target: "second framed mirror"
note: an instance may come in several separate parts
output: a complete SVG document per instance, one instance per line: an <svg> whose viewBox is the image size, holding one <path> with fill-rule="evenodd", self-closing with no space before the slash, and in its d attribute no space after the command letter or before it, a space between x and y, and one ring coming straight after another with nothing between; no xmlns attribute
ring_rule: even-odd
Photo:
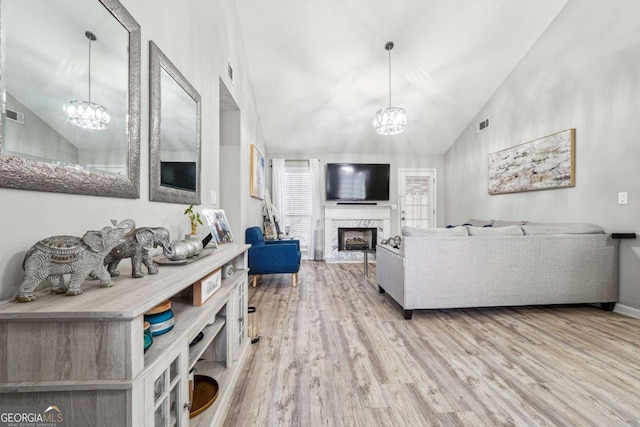
<svg viewBox="0 0 640 427"><path fill-rule="evenodd" d="M201 96L153 41L150 42L150 200L164 202L188 204L200 204L201 136Z"/></svg>

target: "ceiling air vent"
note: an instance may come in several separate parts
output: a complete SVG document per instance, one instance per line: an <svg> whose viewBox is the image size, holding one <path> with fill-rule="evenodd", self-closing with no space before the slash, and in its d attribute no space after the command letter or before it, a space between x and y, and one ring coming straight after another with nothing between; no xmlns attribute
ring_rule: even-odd
<svg viewBox="0 0 640 427"><path fill-rule="evenodd" d="M6 116L7 118L20 124L24 124L24 114L22 113L7 109L6 110Z"/></svg>
<svg viewBox="0 0 640 427"><path fill-rule="evenodd" d="M476 123L476 133L480 132L484 130L489 127L489 118L486 119L480 122Z"/></svg>

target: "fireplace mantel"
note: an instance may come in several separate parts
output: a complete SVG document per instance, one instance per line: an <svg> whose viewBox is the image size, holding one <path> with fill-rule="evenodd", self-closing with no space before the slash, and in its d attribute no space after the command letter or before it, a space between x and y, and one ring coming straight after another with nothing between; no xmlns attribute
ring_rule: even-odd
<svg viewBox="0 0 640 427"><path fill-rule="evenodd" d="M361 252L354 251L348 252L338 252L337 228L341 227L377 227L377 239L379 244L381 239L388 235L390 231L391 209L390 205L364 205L326 205L324 208L324 255L326 262L362 262L363 256Z"/></svg>

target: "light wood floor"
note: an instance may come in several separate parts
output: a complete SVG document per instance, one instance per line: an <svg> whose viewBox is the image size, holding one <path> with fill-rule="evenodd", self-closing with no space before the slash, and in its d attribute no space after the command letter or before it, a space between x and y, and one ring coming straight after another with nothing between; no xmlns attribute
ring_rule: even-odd
<svg viewBox="0 0 640 427"><path fill-rule="evenodd" d="M370 267L368 280L364 278L361 264L327 264L320 262L304 262L299 277L299 287L291 288L290 275L263 276L256 289L250 289L250 305L256 306L261 328L261 340L251 346L249 358L232 402L225 426L427 426L450 425L477 426L517 425L577 426L640 426L640 321L590 306L505 308L416 311L412 320L405 320L387 295L378 294L374 266Z"/></svg>

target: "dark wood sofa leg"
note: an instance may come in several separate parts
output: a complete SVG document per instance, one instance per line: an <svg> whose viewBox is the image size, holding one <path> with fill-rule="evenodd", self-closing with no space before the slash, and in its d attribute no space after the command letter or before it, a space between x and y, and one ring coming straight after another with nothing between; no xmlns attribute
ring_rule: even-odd
<svg viewBox="0 0 640 427"><path fill-rule="evenodd" d="M378 284L378 289L379 293L384 294L385 292L384 288L383 288L379 285Z"/></svg>
<svg viewBox="0 0 640 427"><path fill-rule="evenodd" d="M604 302L600 304L602 309L606 311L613 311L616 303L614 302Z"/></svg>
<svg viewBox="0 0 640 427"><path fill-rule="evenodd" d="M411 320L412 319L413 311L414 310L404 310L404 319L409 320Z"/></svg>

